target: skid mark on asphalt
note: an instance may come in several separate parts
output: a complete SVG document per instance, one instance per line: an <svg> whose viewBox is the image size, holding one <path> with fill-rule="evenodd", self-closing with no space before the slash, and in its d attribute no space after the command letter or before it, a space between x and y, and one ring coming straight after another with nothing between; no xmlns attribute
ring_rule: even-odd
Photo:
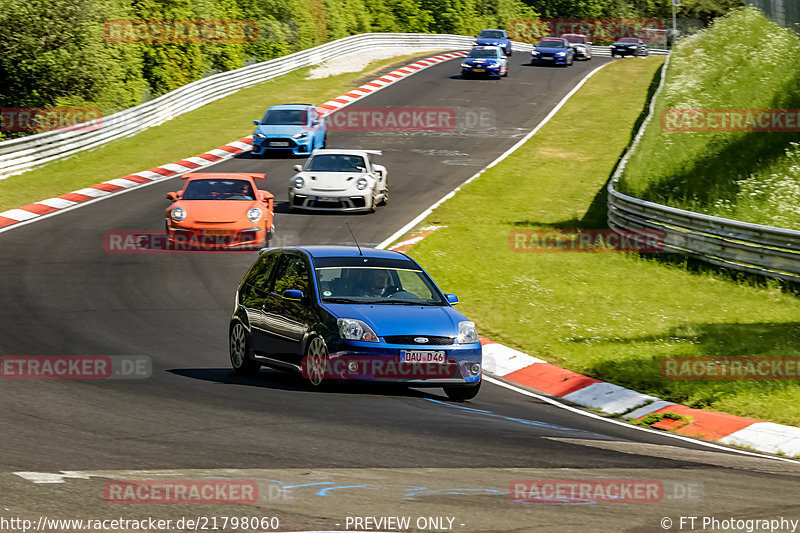
<svg viewBox="0 0 800 533"><path fill-rule="evenodd" d="M473 412L479 415L495 418L530 426L559 431L565 431L576 435L579 434L602 440L618 440L603 434L599 434L578 429L555 425L539 421L524 419L497 414L490 411L466 407L430 398L425 398L426 401L432 402L456 409Z"/></svg>

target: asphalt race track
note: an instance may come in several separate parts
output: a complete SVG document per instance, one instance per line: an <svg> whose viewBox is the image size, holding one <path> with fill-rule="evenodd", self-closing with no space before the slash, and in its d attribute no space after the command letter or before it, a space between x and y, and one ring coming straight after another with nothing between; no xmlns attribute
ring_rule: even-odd
<svg viewBox="0 0 800 533"><path fill-rule="evenodd" d="M663 531L661 520L689 515L746 518L798 517L795 495L800 469L798 463L746 456L581 415L487 382L475 401L451 404L439 390L384 389L372 386L338 387L325 393L309 389L295 376L264 370L258 378L240 378L229 369L226 334L236 286L255 253L109 254L104 249L104 234L110 230L162 230L166 192L179 189L181 180L173 179L122 194L0 234L0 355L146 355L153 360L152 378L136 380L3 380L0 384L0 491L5 515L80 518L230 514L280 517L282 531L310 528L345 529L345 517L371 515L450 516L457 531L577 531ZM377 245L529 132L586 73L608 59L596 58L567 69L523 66L526 54L512 56L509 77L501 80L461 80L457 60L434 66L358 102L354 107L456 107L463 123L482 117L482 126L438 132L331 132L328 147L382 149L390 185L390 204L369 215L292 214L285 204L291 168L299 159L251 159L248 154L212 167L213 171L267 172L263 187L277 195L276 245L353 242L343 222L347 219L362 245ZM207 477L258 480L263 493L258 503L238 506L112 505L103 501L103 484L110 479L198 479ZM658 503L514 503L506 493L512 479L658 479L671 488ZM57 483L34 483L13 472L57 472L81 470ZM272 497L271 487L304 485Z"/></svg>

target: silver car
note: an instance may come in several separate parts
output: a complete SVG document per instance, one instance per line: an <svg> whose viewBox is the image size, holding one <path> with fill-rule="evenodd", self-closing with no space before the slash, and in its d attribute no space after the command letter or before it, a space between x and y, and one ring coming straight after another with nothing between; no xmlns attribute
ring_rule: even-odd
<svg viewBox="0 0 800 533"><path fill-rule="evenodd" d="M565 39L569 42L571 47L575 50L575 58L582 60L590 60L592 57L592 43L585 34L563 34L559 36Z"/></svg>

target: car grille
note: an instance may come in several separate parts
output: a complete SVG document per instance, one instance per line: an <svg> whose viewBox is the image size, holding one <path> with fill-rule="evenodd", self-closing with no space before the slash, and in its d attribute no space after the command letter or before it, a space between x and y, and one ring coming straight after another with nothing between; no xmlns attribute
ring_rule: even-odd
<svg viewBox="0 0 800 533"><path fill-rule="evenodd" d="M414 335L399 335L397 336L385 336L384 339L388 344L394 344L407 345L411 344L422 345L450 345L454 344L454 337L436 336ZM427 338L429 342L422 343L415 341L416 338Z"/></svg>
<svg viewBox="0 0 800 533"><path fill-rule="evenodd" d="M539 54L542 57L554 57L555 53L549 52L543 52Z"/></svg>

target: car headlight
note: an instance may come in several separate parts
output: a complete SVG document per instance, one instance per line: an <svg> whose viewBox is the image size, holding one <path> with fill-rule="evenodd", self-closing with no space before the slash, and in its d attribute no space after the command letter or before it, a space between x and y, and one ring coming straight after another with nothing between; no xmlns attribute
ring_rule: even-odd
<svg viewBox="0 0 800 533"><path fill-rule="evenodd" d="M636 48L636 45L629 45L628 48Z"/></svg>
<svg viewBox="0 0 800 533"><path fill-rule="evenodd" d="M255 138L260 139L265 139L266 137L266 136L260 133L255 133L254 136Z"/></svg>
<svg viewBox="0 0 800 533"><path fill-rule="evenodd" d="M461 68L468 68L471 66L468 63L464 62L461 63Z"/></svg>
<svg viewBox="0 0 800 533"><path fill-rule="evenodd" d="M304 187L304 179L301 177L295 177L292 181L293 185L295 189L300 189Z"/></svg>
<svg viewBox="0 0 800 533"><path fill-rule="evenodd" d="M357 180L356 185L356 186L358 190L362 190L366 188L367 187L369 182L368 181L365 177L362 177Z"/></svg>
<svg viewBox="0 0 800 533"><path fill-rule="evenodd" d="M308 136L308 132L303 132L293 135L294 140L295 139L299 139L304 138Z"/></svg>
<svg viewBox="0 0 800 533"><path fill-rule="evenodd" d="M479 342L479 337L474 323L470 321L461 321L458 325L458 335L457 340L459 344L466 344Z"/></svg>
<svg viewBox="0 0 800 533"><path fill-rule="evenodd" d="M253 207L255 208L250 208L247 213L247 217L251 222L255 222L261 219L263 213L262 213L261 209L257 208Z"/></svg>
<svg viewBox="0 0 800 533"><path fill-rule="evenodd" d="M561 57L562 57L566 55L566 52L559 52L554 55Z"/></svg>
<svg viewBox="0 0 800 533"><path fill-rule="evenodd" d="M364 322L360 320L343 318L337 320L340 337L344 339L371 342L380 342L374 331Z"/></svg>
<svg viewBox="0 0 800 533"><path fill-rule="evenodd" d="M186 217L186 211L180 207L174 207L170 212L170 216L174 221L179 222L183 221Z"/></svg>
<svg viewBox="0 0 800 533"><path fill-rule="evenodd" d="M479 45L478 41L473 41L472 45L474 46L478 46Z"/></svg>
<svg viewBox="0 0 800 533"><path fill-rule="evenodd" d="M534 49L531 53L532 56L538 56L539 54L539 52L535 50Z"/></svg>

